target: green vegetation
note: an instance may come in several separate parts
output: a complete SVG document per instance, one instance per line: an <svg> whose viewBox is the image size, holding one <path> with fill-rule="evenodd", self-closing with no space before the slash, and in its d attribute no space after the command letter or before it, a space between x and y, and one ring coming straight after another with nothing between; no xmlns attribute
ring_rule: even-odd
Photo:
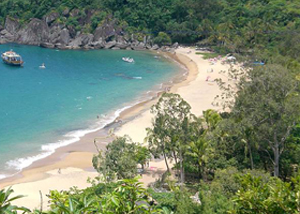
<svg viewBox="0 0 300 214"><path fill-rule="evenodd" d="M229 74L232 80L229 85L218 80L222 92L214 103L227 111L221 112L205 110L202 117L197 117L191 113L191 106L177 94L163 94L151 110L154 117L152 127L147 129L148 148L132 142L128 137L117 138L108 145L106 151L100 151L93 159L93 165L100 175L91 188L80 190L75 188L65 192L52 191L49 195L52 209L47 213L135 213L190 213L217 214L230 213L235 214L250 213L285 213L292 214L300 212L300 176L299 171L300 153L300 56L300 9L297 1L279 0L190 0L186 1L174 0L160 0L154 1L138 0L62 0L58 1L32 0L5 0L0 3L0 15L2 23L6 16L18 18L23 24L33 17L40 18L52 12L58 12L57 23L62 23L69 27L86 32L91 32L106 19L117 19L122 26L126 26L127 33L135 33L141 39L143 35L152 35L156 44L163 45L178 41L182 43L196 43L200 46L211 46L217 53L200 54L207 58L231 52L244 62L244 68L240 70L231 69ZM143 189L135 176L138 174L137 166L144 167L151 156L165 159L167 171L153 188ZM1 190L0 195L0 213L16 213L17 207L12 206L8 198L11 192ZM255 60L266 62L264 66L252 66ZM175 166L168 165L167 159L172 160ZM67 10L69 15L64 15Z"/></svg>
<svg viewBox="0 0 300 214"><path fill-rule="evenodd" d="M138 175L137 169L137 165L140 164L144 169L144 166L150 157L150 153L146 148L139 145L131 142L131 140L127 137L118 137L106 146L106 150L104 153L101 151L93 157L93 165L95 169L103 175L104 179L108 182L115 180L116 178L119 179L133 178Z"/></svg>
<svg viewBox="0 0 300 214"><path fill-rule="evenodd" d="M249 50L253 51L265 49L266 54L274 53L299 58L298 51L299 47L295 47L299 39L300 13L297 1L283 0L238 0L234 1L230 0L190 0L186 1L174 0L158 0L154 1L142 0L50 0L3 0L0 4L0 21L3 25L6 15L19 20L22 23L26 23L32 18L40 18L57 11L58 17L54 20L58 23L65 24L78 30L83 29L91 32L106 19L117 19L122 26L127 26L125 30L129 33L139 33L153 36L158 43L162 44L171 42L190 43L197 43L200 45L212 46L216 50L223 52L249 53Z"/></svg>

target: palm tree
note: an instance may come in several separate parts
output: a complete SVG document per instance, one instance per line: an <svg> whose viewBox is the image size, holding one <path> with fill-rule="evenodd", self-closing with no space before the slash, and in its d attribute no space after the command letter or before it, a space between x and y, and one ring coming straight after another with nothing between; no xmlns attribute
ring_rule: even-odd
<svg viewBox="0 0 300 214"><path fill-rule="evenodd" d="M190 148L188 152L187 151L187 155L189 155L195 159L196 159L198 167L198 172L200 177L204 178L204 180L206 180L205 167L205 163L207 162L208 158L207 154L208 144L209 146L207 139L206 141L205 136L199 136L199 137L196 141L192 141L190 144Z"/></svg>

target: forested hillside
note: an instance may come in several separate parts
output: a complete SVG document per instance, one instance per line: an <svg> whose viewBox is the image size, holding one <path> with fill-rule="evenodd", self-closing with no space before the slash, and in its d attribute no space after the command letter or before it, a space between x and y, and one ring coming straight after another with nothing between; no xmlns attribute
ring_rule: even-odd
<svg viewBox="0 0 300 214"><path fill-rule="evenodd" d="M292 0L220 0L221 1L213 0L189 0L185 1L177 0L159 0L155 1L141 0L73 0L5 0L0 2L0 18L3 25L6 16L18 19L24 24L32 18L42 18L54 12L58 13L55 17L55 22L65 24L69 29L74 28L78 31L82 31L92 33L107 17L119 19L119 25L126 26L125 31L143 35L157 36L159 32L166 32L171 38L173 42L188 43L194 43L199 42L204 45L217 46L220 50L225 51L244 52L254 48L267 48L273 51L274 47L278 51L278 47L283 42L291 47L298 36L300 21L300 10L299 2ZM292 51L279 49L284 54L293 54ZM292 36L292 39L285 39Z"/></svg>

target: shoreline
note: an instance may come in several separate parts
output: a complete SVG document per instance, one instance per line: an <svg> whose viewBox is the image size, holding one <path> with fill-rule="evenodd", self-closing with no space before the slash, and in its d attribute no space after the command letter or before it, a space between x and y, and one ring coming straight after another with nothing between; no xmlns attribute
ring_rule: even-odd
<svg viewBox="0 0 300 214"><path fill-rule="evenodd" d="M93 154L97 152L96 148L91 144L95 138L103 138L103 139L107 136L109 129L114 128L112 129L119 128L143 112L149 109L158 99L161 94L166 91L161 89L157 89L155 90L151 90L151 96L144 100L138 101L131 106L121 108L114 112L116 113L120 110L119 116L116 117L112 122L108 122L104 127L100 128L96 128L96 131L92 131L88 133L83 136L77 141L73 143L57 148L53 153L46 157L35 161L33 163L19 171L11 175L0 180L0 188L3 188L7 186L25 182L29 182L47 178L46 173L42 175L30 176L29 175L33 174L28 172L37 172L39 173L46 172L46 169L54 169L50 165L55 165L68 157L74 155L71 153L89 153ZM157 51L150 50L150 52L157 54L160 56L173 61L188 70L186 72L182 72L174 76L171 81L174 83L167 82L161 83L164 88L171 88L171 92L176 85L186 81L183 74L189 73L189 69L187 69L185 64L180 61L177 56L172 53L159 51L161 52L157 53ZM83 169L92 167L91 163L80 167L75 164L72 165ZM108 142L104 140L100 146L103 150ZM174 82L177 78L181 79L179 83ZM108 141L113 140L110 137ZM119 123L120 120L125 122Z"/></svg>
<svg viewBox="0 0 300 214"><path fill-rule="evenodd" d="M139 103L130 108L123 111L116 120L122 120L122 124L114 122L97 132L88 134L79 141L68 146L59 148L53 155L39 161L22 171L21 176L7 179L0 181L0 188L13 185L13 188L17 194L28 195L32 201L25 204L30 204L29 208L37 207L40 199L39 190L44 190L43 194L47 193L50 189L68 189L73 186L77 186L81 189L90 186L86 181L87 177L95 178L98 175L92 167L92 155L97 152L93 143L95 138L101 139L101 143L97 145L103 150L106 145L113 138L106 138L109 129L112 128L116 130L113 134L120 136L126 134L130 136L134 142L138 142L142 143L146 133L145 128L151 126L151 122L152 116L149 111L151 106L157 101L160 94L159 93L153 99ZM190 48L178 48L175 55L167 54L167 57L171 57L189 70L185 77L180 83L173 83L170 92L177 93L191 105L192 111L196 116L200 116L203 110L211 108L216 109L212 104L214 97L220 92L216 82L207 81L208 76L207 71L214 66L219 71L229 68L225 65L218 64L211 66L210 62L195 54L195 50ZM154 160L150 162L151 167L147 169L140 180L145 186L154 181L165 171L165 165L163 160ZM81 175L80 180L75 180L70 177L73 173L79 173L80 170ZM225 77L215 72L208 74L213 78ZM67 179L63 185L59 185L58 181L65 176ZM24 205L26 200L21 199L17 201L18 205ZM27 185L32 185L36 188L27 188ZM62 174L58 173L61 168ZM84 177L85 181L81 181Z"/></svg>

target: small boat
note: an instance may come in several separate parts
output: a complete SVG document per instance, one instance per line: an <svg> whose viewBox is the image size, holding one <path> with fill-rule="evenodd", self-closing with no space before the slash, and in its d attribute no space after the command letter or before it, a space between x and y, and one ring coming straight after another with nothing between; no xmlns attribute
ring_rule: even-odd
<svg viewBox="0 0 300 214"><path fill-rule="evenodd" d="M1 57L4 63L9 64L7 65L21 66L23 65L23 61L21 56L20 55L16 53L11 50L12 51L8 51L2 54Z"/></svg>
<svg viewBox="0 0 300 214"><path fill-rule="evenodd" d="M46 68L44 63L43 62L41 66L38 67L41 69L45 69Z"/></svg>
<svg viewBox="0 0 300 214"><path fill-rule="evenodd" d="M129 57L122 57L122 60L129 63L133 63L134 61L134 59Z"/></svg>

